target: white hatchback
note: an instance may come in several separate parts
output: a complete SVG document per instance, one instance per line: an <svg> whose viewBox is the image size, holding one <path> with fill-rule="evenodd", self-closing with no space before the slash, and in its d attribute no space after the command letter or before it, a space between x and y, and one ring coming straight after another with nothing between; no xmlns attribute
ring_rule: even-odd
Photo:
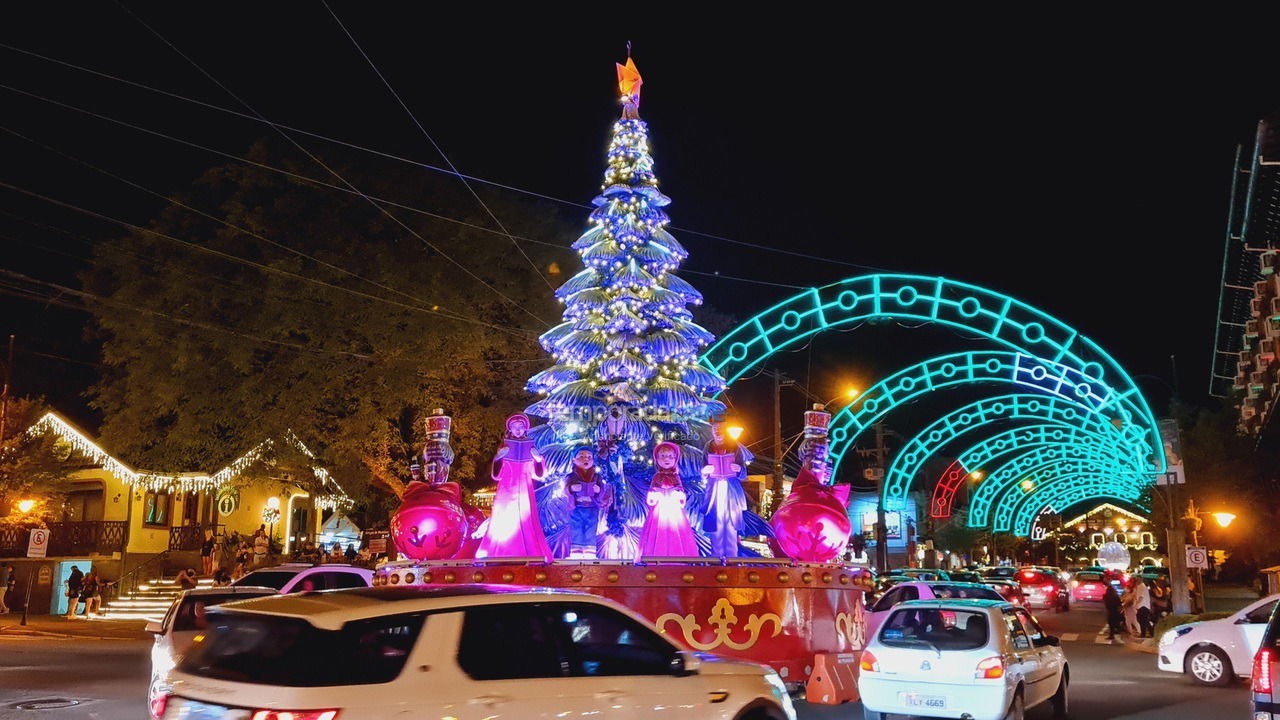
<svg viewBox="0 0 1280 720"><path fill-rule="evenodd" d="M883 720L888 713L979 720L1022 720L1026 709L1048 702L1052 705L1055 717L1066 717L1068 705L1069 668L1057 638L1044 633L1029 611L1000 600L911 600L896 606L862 653L858 686L867 720Z"/></svg>
<svg viewBox="0 0 1280 720"><path fill-rule="evenodd" d="M795 720L795 713L781 677L766 666L681 650L639 616L611 601L582 593L501 586L424 586L375 588L276 596L225 605L209 613L209 629L167 679L172 693L153 707L153 716L169 720L377 720L451 717L457 720L527 720L578 717L629 720L659 716L673 720Z"/></svg>
<svg viewBox="0 0 1280 720"><path fill-rule="evenodd" d="M1185 673L1198 683L1209 685L1226 685L1238 677L1249 677L1255 655L1258 650L1271 613L1280 599L1280 595L1272 595L1249 605L1227 618L1177 625L1159 637L1157 666L1160 670Z"/></svg>
<svg viewBox="0 0 1280 720"><path fill-rule="evenodd" d="M372 584L372 570L341 564L286 563L281 565L253 570L232 583L232 586L270 587L282 594L313 591L368 587Z"/></svg>

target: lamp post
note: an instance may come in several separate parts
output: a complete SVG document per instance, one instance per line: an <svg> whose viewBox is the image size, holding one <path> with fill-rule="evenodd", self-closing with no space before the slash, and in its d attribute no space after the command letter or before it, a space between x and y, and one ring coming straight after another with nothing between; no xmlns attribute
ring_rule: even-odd
<svg viewBox="0 0 1280 720"><path fill-rule="evenodd" d="M270 554L271 545L273 541L274 533L274 525L280 516L280 500L277 496L272 496L267 499L265 515L269 525L269 529L267 538L268 542L268 554Z"/></svg>

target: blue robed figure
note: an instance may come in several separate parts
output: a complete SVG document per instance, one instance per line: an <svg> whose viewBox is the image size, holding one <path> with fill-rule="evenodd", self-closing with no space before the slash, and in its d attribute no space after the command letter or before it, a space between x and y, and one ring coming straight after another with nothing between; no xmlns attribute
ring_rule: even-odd
<svg viewBox="0 0 1280 720"><path fill-rule="evenodd" d="M752 456L749 450L727 435L723 417L716 417L711 424L711 439L704 448L704 465L702 470L705 486L703 505L702 530L710 542L710 557L740 557L740 543L748 501L743 485Z"/></svg>

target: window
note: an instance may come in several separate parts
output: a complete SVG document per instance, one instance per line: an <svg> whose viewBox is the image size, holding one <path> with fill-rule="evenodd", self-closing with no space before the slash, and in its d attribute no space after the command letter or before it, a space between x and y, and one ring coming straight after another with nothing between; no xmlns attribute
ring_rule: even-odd
<svg viewBox="0 0 1280 720"><path fill-rule="evenodd" d="M229 602L265 596L265 592L246 592L212 593L186 597L182 600L176 612L172 616L172 631L194 631L207 629L205 609Z"/></svg>
<svg viewBox="0 0 1280 720"><path fill-rule="evenodd" d="M883 595L872 608L872 612L881 612L890 609L901 601L903 588L893 588Z"/></svg>
<svg viewBox="0 0 1280 720"><path fill-rule="evenodd" d="M1044 634L1037 622L1024 610L1019 609L1014 611L1025 633L1033 644L1043 638Z"/></svg>
<svg viewBox="0 0 1280 720"><path fill-rule="evenodd" d="M971 650L984 646L988 638L988 620L985 612L956 609L918 608L902 608L894 611L880 631L880 642L891 647L921 647L937 650Z"/></svg>
<svg viewBox="0 0 1280 720"><path fill-rule="evenodd" d="M278 590L282 590L288 582L298 574L292 571L255 571L245 575L232 584L238 586L255 586L268 587Z"/></svg>
<svg viewBox="0 0 1280 720"><path fill-rule="evenodd" d="M1267 623L1278 602L1274 600L1257 607L1246 615L1247 622L1251 624L1262 623Z"/></svg>
<svg viewBox="0 0 1280 720"><path fill-rule="evenodd" d="M556 634L548 624L546 615L534 604L497 604L466 609L459 647L458 664L474 680L494 680L563 677L569 675L569 663L562 653Z"/></svg>
<svg viewBox="0 0 1280 720"><path fill-rule="evenodd" d="M104 513L104 494L102 488L83 490L76 490L67 494L64 506L63 520L76 522L95 521L102 521Z"/></svg>
<svg viewBox="0 0 1280 720"><path fill-rule="evenodd" d="M1025 650L1031 648L1031 641L1027 636L1022 624L1018 618L1014 616L1012 612L1006 612L1004 615L1004 620L1014 646L1015 650Z"/></svg>
<svg viewBox="0 0 1280 720"><path fill-rule="evenodd" d="M544 605L553 626L565 633L571 661L571 671L574 676L615 676L670 675L675 667L675 649L649 629L629 617L610 608L584 603L556 603Z"/></svg>
<svg viewBox="0 0 1280 720"><path fill-rule="evenodd" d="M900 602L919 599L919 591L917 587L913 586L909 586L902 588L902 592Z"/></svg>
<svg viewBox="0 0 1280 720"><path fill-rule="evenodd" d="M245 683L291 687L321 687L385 683L394 680L401 672L426 621L427 613L399 614L348 622L337 630L322 630L299 618L274 615L242 613L212 609L206 616L206 641L197 644L180 663L180 671L201 677Z"/></svg>
<svg viewBox="0 0 1280 720"><path fill-rule="evenodd" d="M328 585L329 589L359 588L369 587L369 582L364 579L360 574L345 572L334 572L329 573L330 577Z"/></svg>
<svg viewBox="0 0 1280 720"><path fill-rule="evenodd" d="M143 507L143 521L145 525L164 526L169 526L170 520L171 496L166 492L147 491L144 496Z"/></svg>

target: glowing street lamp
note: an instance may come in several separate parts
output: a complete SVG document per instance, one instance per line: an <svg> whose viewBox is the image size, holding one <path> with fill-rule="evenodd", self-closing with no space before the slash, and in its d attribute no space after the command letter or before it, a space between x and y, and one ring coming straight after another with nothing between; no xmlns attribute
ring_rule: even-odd
<svg viewBox="0 0 1280 720"><path fill-rule="evenodd" d="M737 425L733 425L726 427L726 432L733 441L738 441L744 431L744 427Z"/></svg>
<svg viewBox="0 0 1280 720"><path fill-rule="evenodd" d="M1228 512L1216 512L1211 514L1220 527L1225 528L1229 526L1237 517L1235 514Z"/></svg>
<svg viewBox="0 0 1280 720"><path fill-rule="evenodd" d="M971 472L969 477L975 481L981 481L984 477L983 471L977 470Z"/></svg>
<svg viewBox="0 0 1280 720"><path fill-rule="evenodd" d="M36 501L32 499L23 499L16 503L18 510L22 513L29 513L34 508Z"/></svg>

